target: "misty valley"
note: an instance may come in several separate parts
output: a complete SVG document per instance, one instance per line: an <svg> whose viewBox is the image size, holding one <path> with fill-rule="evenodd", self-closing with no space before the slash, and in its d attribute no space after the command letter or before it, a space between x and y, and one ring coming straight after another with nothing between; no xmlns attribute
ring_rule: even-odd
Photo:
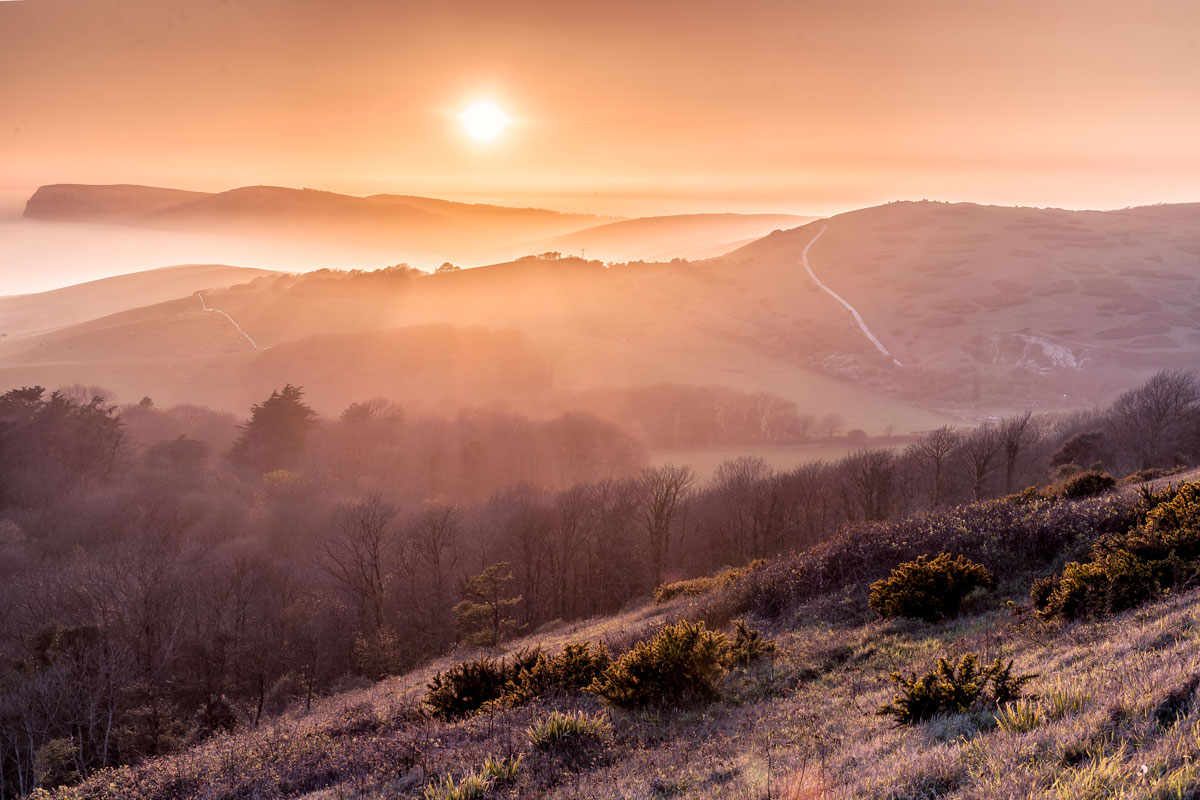
<svg viewBox="0 0 1200 800"><path fill-rule="evenodd" d="M0 800L1200 800L1200 67L1200 7L1192 0L1007 0L1003 3L458 0L0 0Z"/></svg>

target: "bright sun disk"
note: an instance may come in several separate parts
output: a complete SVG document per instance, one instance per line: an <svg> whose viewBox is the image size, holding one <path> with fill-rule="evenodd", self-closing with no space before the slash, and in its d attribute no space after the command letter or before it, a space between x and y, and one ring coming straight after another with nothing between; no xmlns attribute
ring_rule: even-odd
<svg viewBox="0 0 1200 800"><path fill-rule="evenodd" d="M481 100L472 104L459 114L459 118L467 135L473 140L481 142L489 142L498 139L504 132L510 121L508 114L497 105L489 101Z"/></svg>

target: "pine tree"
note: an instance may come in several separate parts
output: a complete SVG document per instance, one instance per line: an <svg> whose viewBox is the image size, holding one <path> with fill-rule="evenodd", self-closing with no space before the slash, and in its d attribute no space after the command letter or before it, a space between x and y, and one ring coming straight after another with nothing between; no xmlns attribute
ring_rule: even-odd
<svg viewBox="0 0 1200 800"><path fill-rule="evenodd" d="M460 593L462 600L451 609L459 628L460 639L466 643L484 646L497 646L504 636L517 628L512 610L524 599L520 596L508 597L508 587L514 577L509 562L501 562L486 568L482 573L464 578L460 584Z"/></svg>

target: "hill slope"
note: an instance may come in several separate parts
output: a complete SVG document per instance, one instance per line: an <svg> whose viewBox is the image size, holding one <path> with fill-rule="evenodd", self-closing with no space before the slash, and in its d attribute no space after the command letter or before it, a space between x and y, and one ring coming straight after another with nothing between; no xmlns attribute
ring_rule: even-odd
<svg viewBox="0 0 1200 800"><path fill-rule="evenodd" d="M807 256L818 278L854 306L905 369L895 369L855 327L848 314L827 296L820 309L809 308L762 321L763 335L781 339L781 345L807 352L806 361L939 407L1015 404L1035 400L1046 405L1086 406L1162 367L1197 366L1196 345L1200 343L1200 296L1191 289L1200 272L1200 216L1187 206L1097 212L904 202L846 213L798 229L776 233L730 254L726 260L758 278L747 289L751 303L804 294L813 283L798 266L805 247L821 232ZM846 333L839 343L828 339L830 325Z"/></svg>
<svg viewBox="0 0 1200 800"><path fill-rule="evenodd" d="M590 257L605 261L665 261L673 258L702 259L722 255L749 240L757 239L777 229L794 228L811 221L813 217L771 214L693 214L689 215L649 217L620 221L585 229L536 244L533 249L539 252L545 250L574 254L582 250Z"/></svg>
<svg viewBox="0 0 1200 800"><path fill-rule="evenodd" d="M403 270L363 274L321 273L262 282L247 290L212 293L210 306L230 315L261 348L323 335L361 335L406 326L438 324L519 330L553 374L553 388L569 391L660 383L711 384L781 395L811 414L840 413L849 426L873 432L928 429L955 417L976 417L1024 407L1075 408L1095 406L1161 368L1200 367L1200 296L1192 287L1200 271L1200 222L1188 207L1153 207L1112 213L906 202L855 211L766 236L722 257L696 262L605 265L577 258L526 259L423 277ZM61 330L20 347L0 347L0 374L12 381L41 380L39 369L59 376L68 364L125 388L154 364L143 359L135 370L119 335L106 340L93 325L87 351L59 346L82 331ZM205 377L215 380L203 400L223 408L241 408L250 399L243 371L253 352L226 353L221 347L183 335L171 354L173 368L144 389L183 399ZM164 331L205 310L198 304L145 311L143 334L153 338L156 324ZM324 385L337 383L337 376L326 373L269 376ZM341 390L323 395L330 404L358 399L355 385L342 381ZM399 201L346 198L346 208L404 206ZM336 216L322 192L292 198ZM653 220L617 223L616 230L675 225ZM501 384L480 402L514 400ZM360 360L347 340L343 361ZM412 213L439 214L437 203ZM420 406L431 398L396 398ZM485 217L508 214L472 207ZM865 325L887 356L864 334Z"/></svg>
<svg viewBox="0 0 1200 800"><path fill-rule="evenodd" d="M535 209L504 208L396 195L354 196L325 191L268 186L248 186L217 193L190 192L152 187L60 184L40 187L26 204L25 217L39 220L113 222L131 226L196 231L323 239L352 236L362 241L418 251L450 247L455 238L472 247L484 249L562 233L596 224L605 218Z"/></svg>
<svg viewBox="0 0 1200 800"><path fill-rule="evenodd" d="M124 396L151 394L162 402L200 402L237 411L256 401L265 381L303 383L325 413L335 414L348 403L375 392L366 376L389 369L387 361L372 360L381 352L366 341L377 332L412 326L443 325L517 331L553 377L549 389L566 391L663 383L725 385L748 392L767 391L795 401L805 414L839 413L852 426L877 431L890 424L904 432L935 427L947 418L811 371L761 348L760 344L727 325L722 291L727 281L716 268L682 264L606 269L599 262L526 260L428 276L397 270L356 275L329 272L273 279L242 290L205 293L207 307L229 314L229 319L206 312L198 301L164 303L0 347L0 379L11 383L54 382L70 368ZM516 371L511 382L499 379L475 400L528 406L533 401ZM259 351L236 332L231 317L259 348L285 347L293 354L285 360ZM442 396L418 395L394 398L417 408L435 403ZM172 365L142 386L155 363ZM318 345L313 336L341 336ZM331 362L318 365L318 348ZM448 360L470 355L444 351ZM328 350L334 340L342 347L336 355ZM132 344L135 337L151 344Z"/></svg>
<svg viewBox="0 0 1200 800"><path fill-rule="evenodd" d="M810 554L795 555L738 580L725 592L645 606L617 617L587 621L513 643L503 656L535 644L555 653L568 643L606 641L618 653L676 618L706 619L720 628L732 614L750 612L775 640L774 654L754 664L731 668L715 702L641 712L610 708L586 694L561 695L447 721L431 719L421 707L426 685L437 672L474 653L465 651L374 687L329 698L252 731L218 735L186 753L103 774L56 796L63 798L207 798L460 797L435 787L479 772L486 759L523 757L507 786L496 785L493 796L624 798L666 796L684 798L983 798L1194 797L1200 754L1200 592L1193 590L1121 615L1061 627L1006 608L1002 599L1025 605L1030 580L1080 543L1063 523L1092 536L1129 527L1138 499L1128 494L1023 507L997 502L941 512L872 529L879 536L865 543L854 529ZM986 562L1000 579L996 591L957 619L941 622L875 621L865 609L867 584L907 557L953 541L959 551ZM925 723L897 727L875 712L894 695L889 673L926 672L940 656L955 659L968 652L1012 662L1014 674L1035 673L1022 701L1003 712L983 708L937 715ZM524 736L529 726L562 709L601 715L612 727L588 758L573 758L567 748L538 750ZM809 580L825 570L823 587Z"/></svg>
<svg viewBox="0 0 1200 800"><path fill-rule="evenodd" d="M0 298L0 331L10 337L18 337L72 325L118 312L191 294L201 289L220 289L278 273L267 270L219 265L190 264L162 268L101 279L45 292Z"/></svg>

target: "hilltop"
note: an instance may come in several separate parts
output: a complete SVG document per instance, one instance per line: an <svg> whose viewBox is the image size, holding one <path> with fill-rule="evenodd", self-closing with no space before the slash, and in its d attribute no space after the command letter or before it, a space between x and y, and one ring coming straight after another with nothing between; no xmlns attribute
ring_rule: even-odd
<svg viewBox="0 0 1200 800"><path fill-rule="evenodd" d="M582 250L592 258L611 261L641 260L662 261L678 258L695 260L720 256L776 230L794 228L811 221L815 217L775 214L726 214L700 214L646 217L609 223L578 231L537 244L534 249L557 251L573 254Z"/></svg>

